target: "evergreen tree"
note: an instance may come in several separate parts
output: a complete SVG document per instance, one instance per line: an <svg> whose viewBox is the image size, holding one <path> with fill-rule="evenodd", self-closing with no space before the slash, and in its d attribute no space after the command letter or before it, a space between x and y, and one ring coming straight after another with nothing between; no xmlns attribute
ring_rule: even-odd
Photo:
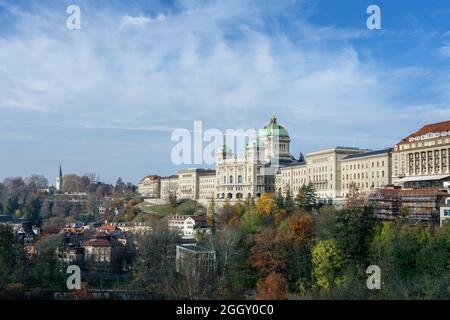
<svg viewBox="0 0 450 320"><path fill-rule="evenodd" d="M278 210L283 209L285 208L284 199L282 194L281 189L279 189L276 194L275 197L275 203L276 207Z"/></svg>
<svg viewBox="0 0 450 320"><path fill-rule="evenodd" d="M301 211L305 211L307 206L306 195L306 189L307 189L306 185L302 185L299 189L299 190L295 198L295 204L297 208Z"/></svg>
<svg viewBox="0 0 450 320"><path fill-rule="evenodd" d="M305 193L306 207L305 209L309 212L313 211L312 210L317 208L318 204L318 200L317 196L316 191L312 183L311 182L306 186Z"/></svg>
<svg viewBox="0 0 450 320"><path fill-rule="evenodd" d="M215 203L214 196L212 196L207 210L207 221L212 233L215 234Z"/></svg>
<svg viewBox="0 0 450 320"><path fill-rule="evenodd" d="M289 186L287 186L286 189L284 201L284 207L287 214L292 214L295 209L295 202L292 196L292 194Z"/></svg>

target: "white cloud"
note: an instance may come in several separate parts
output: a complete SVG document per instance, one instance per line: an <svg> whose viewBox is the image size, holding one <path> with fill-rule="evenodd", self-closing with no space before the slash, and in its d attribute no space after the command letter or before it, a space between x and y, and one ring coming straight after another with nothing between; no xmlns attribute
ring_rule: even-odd
<svg viewBox="0 0 450 320"><path fill-rule="evenodd" d="M145 16L132 16L128 15L128 14L123 17L122 18L119 26L119 30L131 25L136 26L144 26L156 21L157 22L161 22L166 20L167 18L165 15L160 13L153 19L149 17Z"/></svg>
<svg viewBox="0 0 450 320"><path fill-rule="evenodd" d="M442 46L439 50L440 54L445 57L450 57L450 45L444 45L446 46Z"/></svg>
<svg viewBox="0 0 450 320"><path fill-rule="evenodd" d="M60 116L59 122L63 125L71 121L78 123L80 129L90 128L121 129L130 131L152 131L160 135L175 127L192 128L193 119L204 120L204 127L232 128L241 127L245 128L260 127L274 112L295 138L296 150L314 149L327 145L351 143L356 136L363 147L382 147L393 143L409 130L421 125L424 119L416 115L426 112L429 122L450 117L447 101L423 103L403 100L415 100L409 89L410 78L429 78L429 70L416 65L392 70L373 59L363 58L360 51L352 46L350 39L369 37L365 31L313 25L300 14L297 25L289 32L277 27L275 16L291 14L287 2L271 2L266 6L255 5L253 1L234 1L179 3L179 11L149 15L84 8L81 31L70 32L65 29L64 17L37 13L17 12L18 32L0 38L0 107L30 109ZM442 89L435 96L440 97Z"/></svg>

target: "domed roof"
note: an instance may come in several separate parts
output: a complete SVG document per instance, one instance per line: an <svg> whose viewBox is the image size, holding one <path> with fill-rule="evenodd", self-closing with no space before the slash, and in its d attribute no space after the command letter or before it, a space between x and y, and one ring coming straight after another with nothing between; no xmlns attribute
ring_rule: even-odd
<svg viewBox="0 0 450 320"><path fill-rule="evenodd" d="M289 134L287 130L282 126L277 123L275 115L272 115L270 122L270 123L260 130L260 135L263 136L272 136L285 137L289 137Z"/></svg>
<svg viewBox="0 0 450 320"><path fill-rule="evenodd" d="M220 152L224 154L230 154L232 153L232 149L226 145L224 143L218 150L218 152Z"/></svg>

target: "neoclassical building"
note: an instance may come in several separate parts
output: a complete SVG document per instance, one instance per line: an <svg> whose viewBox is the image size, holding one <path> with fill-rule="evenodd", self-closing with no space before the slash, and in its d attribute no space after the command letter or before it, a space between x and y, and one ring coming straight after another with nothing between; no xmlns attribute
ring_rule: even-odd
<svg viewBox="0 0 450 320"><path fill-rule="evenodd" d="M216 153L216 197L218 200L227 198L233 200L243 199L248 196L253 197L259 197L263 192L275 192L275 176L280 168L289 165L294 165L300 162L290 154L290 139L288 131L282 126L278 124L275 116L273 115L270 120L269 124L259 131L256 137L246 146L244 157L240 158L235 157L232 150L224 144Z"/></svg>
<svg viewBox="0 0 450 320"><path fill-rule="evenodd" d="M361 192L369 193L393 183L405 187L444 187L445 183L450 183L450 164L448 158L450 154L450 121L427 125L404 139L393 147L375 151L350 147L338 147L311 152L297 159L293 157L290 151L290 138L288 130L277 122L276 116L272 115L268 124L258 131L257 135L245 146L245 151L243 157L236 157L237 152L224 144L217 150L215 170L194 168L180 170L177 175L155 179L147 177L142 180L140 191L152 195L160 191L160 199L167 199L171 193L182 199L194 199L206 204L213 196L219 203L227 199L231 202L240 201L248 196L256 198L265 192L285 192L288 187L295 197L302 185L313 183L318 195L323 202L340 204L349 193L350 185L354 183Z"/></svg>

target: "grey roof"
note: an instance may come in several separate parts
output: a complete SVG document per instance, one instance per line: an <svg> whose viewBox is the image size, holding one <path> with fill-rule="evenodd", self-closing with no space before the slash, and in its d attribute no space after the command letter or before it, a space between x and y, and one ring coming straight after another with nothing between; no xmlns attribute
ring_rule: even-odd
<svg viewBox="0 0 450 320"><path fill-rule="evenodd" d="M374 155L383 154L387 153L392 152L393 148L387 148L385 149L377 150L360 153L354 154L349 155L343 158L343 160L358 158L360 158Z"/></svg>

